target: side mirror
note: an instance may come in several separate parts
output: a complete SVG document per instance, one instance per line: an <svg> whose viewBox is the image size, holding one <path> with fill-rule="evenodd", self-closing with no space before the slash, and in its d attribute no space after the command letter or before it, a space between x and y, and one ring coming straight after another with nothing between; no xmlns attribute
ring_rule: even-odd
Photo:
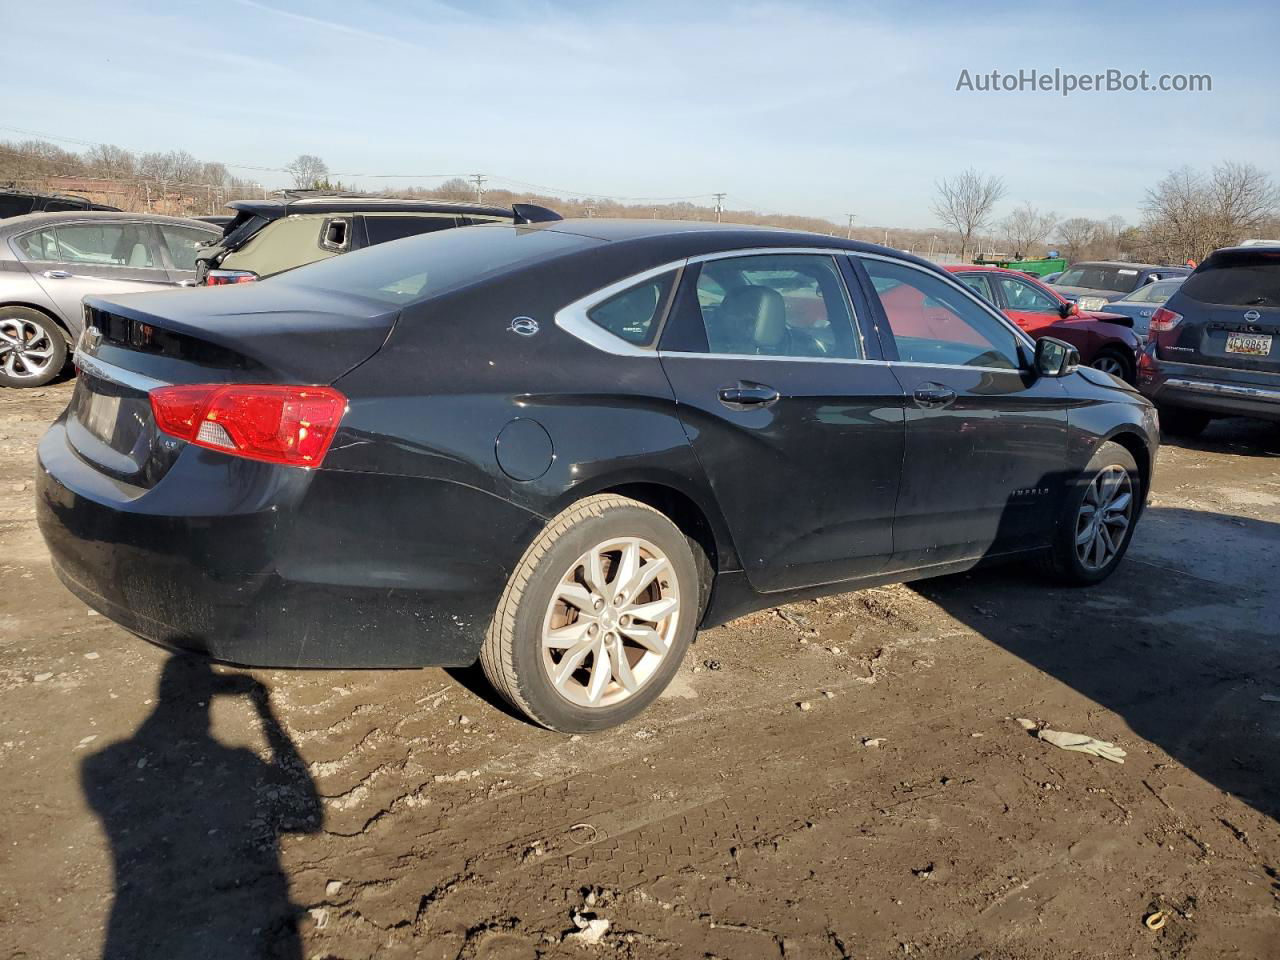
<svg viewBox="0 0 1280 960"><path fill-rule="evenodd" d="M1060 315L1063 319L1078 316L1080 312L1077 304L1073 302L1065 302L1060 305L1059 310Z"/></svg>
<svg viewBox="0 0 1280 960"><path fill-rule="evenodd" d="M1080 355L1076 348L1060 340L1050 337L1043 337L1036 342L1035 355L1035 369L1040 376L1057 378L1065 376L1075 371L1080 364Z"/></svg>

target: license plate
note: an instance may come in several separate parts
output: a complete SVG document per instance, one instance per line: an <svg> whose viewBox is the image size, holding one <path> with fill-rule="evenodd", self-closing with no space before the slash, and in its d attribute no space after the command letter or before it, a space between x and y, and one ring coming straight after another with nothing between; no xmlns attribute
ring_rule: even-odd
<svg viewBox="0 0 1280 960"><path fill-rule="evenodd" d="M101 440L108 442L112 439L119 414L121 397L90 393L86 410L81 417L81 422L86 429Z"/></svg>
<svg viewBox="0 0 1280 960"><path fill-rule="evenodd" d="M1229 333L1226 341L1225 352L1230 353L1257 356L1269 356L1271 349L1273 336L1268 334L1255 334Z"/></svg>

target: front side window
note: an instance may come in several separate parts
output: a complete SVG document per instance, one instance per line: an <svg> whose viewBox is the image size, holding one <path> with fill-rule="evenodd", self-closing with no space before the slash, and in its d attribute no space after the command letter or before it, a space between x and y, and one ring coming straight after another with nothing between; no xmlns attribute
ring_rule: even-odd
<svg viewBox="0 0 1280 960"><path fill-rule="evenodd" d="M216 232L203 230L197 228L165 224L159 226L167 246L174 269L185 271L194 271L197 253L220 235Z"/></svg>
<svg viewBox="0 0 1280 960"><path fill-rule="evenodd" d="M152 232L145 224L113 223L91 224L86 223L60 226L55 228L60 261L87 265L153 268L161 264L154 245Z"/></svg>
<svg viewBox="0 0 1280 960"><path fill-rule="evenodd" d="M999 276L994 279L1003 294L1008 309L1027 312L1052 313L1056 315L1059 311L1059 303L1044 292L1037 289L1031 284L1015 277Z"/></svg>
<svg viewBox="0 0 1280 960"><path fill-rule="evenodd" d="M674 273L667 273L641 283L613 296L588 310L587 314L590 320L607 331L633 344L646 345L652 342L656 329L656 324L670 295L674 279Z"/></svg>
<svg viewBox="0 0 1280 960"><path fill-rule="evenodd" d="M863 355L854 328L852 310L834 257L817 254L770 254L711 260L700 265L697 275L694 300L705 332L709 352L716 354L811 358L857 359Z"/></svg>
<svg viewBox="0 0 1280 960"><path fill-rule="evenodd" d="M877 292L902 362L1014 369L1021 367L1017 336L1004 324L964 292L941 278L918 268L881 260L865 259L863 263Z"/></svg>

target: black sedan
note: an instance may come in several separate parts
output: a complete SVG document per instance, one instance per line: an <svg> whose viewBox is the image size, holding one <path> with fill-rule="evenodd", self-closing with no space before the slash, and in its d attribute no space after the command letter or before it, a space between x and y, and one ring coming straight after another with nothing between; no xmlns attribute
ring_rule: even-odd
<svg viewBox="0 0 1280 960"><path fill-rule="evenodd" d="M257 285L88 300L75 397L39 445L38 518L59 576L80 599L149 640L236 663L269 666L386 667L481 664L497 690L536 721L564 732L604 728L637 714L671 680L697 628L795 598L956 572L996 558L1031 557L1058 579L1085 585L1105 579L1122 559L1145 501L1159 437L1153 406L1115 378L1082 367L1070 346L1047 338L1036 343L943 270L894 250L803 233L692 223L582 220L529 226L493 225L413 237L296 270Z"/></svg>

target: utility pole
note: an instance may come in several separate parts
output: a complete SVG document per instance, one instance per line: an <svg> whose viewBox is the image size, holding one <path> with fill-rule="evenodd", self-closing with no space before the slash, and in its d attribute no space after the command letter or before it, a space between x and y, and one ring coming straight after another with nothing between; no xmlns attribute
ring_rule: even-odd
<svg viewBox="0 0 1280 960"><path fill-rule="evenodd" d="M884 236L883 245L887 247L889 246L889 234L887 228L884 231Z"/></svg>
<svg viewBox="0 0 1280 960"><path fill-rule="evenodd" d="M712 194L714 195L715 201L716 222L720 223L722 218L723 206L723 201L727 195L722 192Z"/></svg>
<svg viewBox="0 0 1280 960"><path fill-rule="evenodd" d="M475 185L476 189L476 203L483 203L483 193L484 195L483 185L487 178L485 175L475 174L471 178Z"/></svg>
<svg viewBox="0 0 1280 960"><path fill-rule="evenodd" d="M856 216L853 212L846 215L848 219L847 239L852 239L852 232Z"/></svg>
<svg viewBox="0 0 1280 960"><path fill-rule="evenodd" d="M592 199L585 200L586 212L587 218L591 218L595 216L596 206L596 202Z"/></svg>

